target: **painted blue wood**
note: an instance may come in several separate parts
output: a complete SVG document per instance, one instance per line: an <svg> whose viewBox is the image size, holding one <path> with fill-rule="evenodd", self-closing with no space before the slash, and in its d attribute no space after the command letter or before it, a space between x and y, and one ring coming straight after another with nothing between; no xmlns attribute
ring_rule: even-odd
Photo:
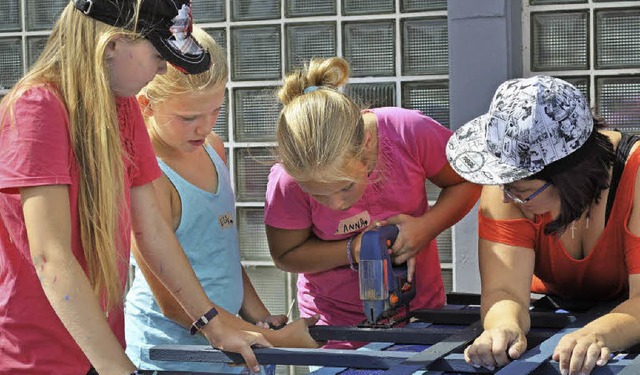
<svg viewBox="0 0 640 375"><path fill-rule="evenodd" d="M409 375L421 369L426 369L435 361L444 357L453 351L473 341L482 331L482 323L478 321L463 330L413 356L402 363L384 372L383 375Z"/></svg>
<svg viewBox="0 0 640 375"><path fill-rule="evenodd" d="M627 365L619 372L618 371L618 375L635 375L640 374L640 355L636 355L635 358L631 359ZM611 360L608 366L610 366L612 361Z"/></svg>

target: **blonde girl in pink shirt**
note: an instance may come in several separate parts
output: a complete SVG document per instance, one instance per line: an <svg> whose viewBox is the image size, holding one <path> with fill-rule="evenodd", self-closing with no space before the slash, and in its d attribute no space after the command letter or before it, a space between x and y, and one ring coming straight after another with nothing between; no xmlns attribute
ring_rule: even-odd
<svg viewBox="0 0 640 375"><path fill-rule="evenodd" d="M412 308L436 308L444 305L445 297L435 237L462 218L474 205L479 196L480 187L467 182L455 173L446 160L445 147L452 132L418 111L399 108L380 108L363 111L354 101L339 90L348 81L349 65L343 58L313 59L306 68L288 75L277 95L283 106L277 126L278 154L281 161L273 167L269 176L265 207L265 221L270 251L276 265L286 271L298 273L298 302L301 316L320 314L320 325L354 325L365 319L359 295L357 266L362 234L373 223L394 224L399 227L399 234L392 248L393 262L401 263L409 260L410 273L415 272L417 294L411 304ZM427 179L443 189L435 204L430 208L425 188ZM353 347L352 343L341 343L339 347Z"/></svg>

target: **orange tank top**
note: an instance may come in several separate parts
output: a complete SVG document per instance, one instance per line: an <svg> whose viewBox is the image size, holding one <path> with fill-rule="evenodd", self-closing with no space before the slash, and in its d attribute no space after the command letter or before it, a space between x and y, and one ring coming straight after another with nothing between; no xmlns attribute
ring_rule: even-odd
<svg viewBox="0 0 640 375"><path fill-rule="evenodd" d="M495 220L485 217L479 210L479 237L489 241L533 249L535 253L535 263L532 292L557 295L567 298L605 300L624 296L628 290L628 275L640 273L640 238L629 232L627 225L633 204L636 176L640 162L639 148L628 159L619 182L610 216L601 236L587 257L577 260L568 255L558 236L544 234L544 226L552 220L550 213L538 215L533 219Z"/></svg>

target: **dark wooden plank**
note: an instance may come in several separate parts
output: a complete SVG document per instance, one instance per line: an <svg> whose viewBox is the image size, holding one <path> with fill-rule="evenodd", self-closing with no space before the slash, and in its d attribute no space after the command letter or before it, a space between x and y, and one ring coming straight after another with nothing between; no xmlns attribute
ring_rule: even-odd
<svg viewBox="0 0 640 375"><path fill-rule="evenodd" d="M255 348L254 352L259 363L264 364L299 365L311 365L337 367L350 367L376 369L386 369L401 363L415 354L408 352L380 351L339 350L329 349L267 348ZM150 350L150 359L157 360L192 362L220 362L242 364L244 359L238 354L214 349L209 346L179 345L154 346Z"/></svg>
<svg viewBox="0 0 640 375"><path fill-rule="evenodd" d="M321 341L335 340L363 342L387 342L401 344L417 344L430 345L441 341L460 330L460 328L454 327L436 327L432 326L424 327L414 327L410 326L404 327L380 328L367 328L340 326L313 326L309 328L310 335L316 340Z"/></svg>
<svg viewBox="0 0 640 375"><path fill-rule="evenodd" d="M399 344L433 345L456 333L460 332L463 328L459 325L432 325L428 324L423 327L417 323L412 323L406 327L382 328L366 328L339 326L315 326L309 327L310 334L315 340L322 341L335 340L369 342L385 342ZM537 344L551 337L556 331L551 331L547 329L533 329L527 336L529 342L534 342Z"/></svg>
<svg viewBox="0 0 640 375"><path fill-rule="evenodd" d="M480 319L480 311L476 309L463 309L459 310L437 309L420 309L411 312L412 317L425 322L429 322L433 324L449 324L468 325ZM575 316L568 314L549 312L530 312L532 328L563 328L575 320Z"/></svg>
<svg viewBox="0 0 640 375"><path fill-rule="evenodd" d="M384 372L383 375L407 375L412 374L416 371L423 369L433 370L428 368L433 362L444 357L453 351L473 341L482 331L482 325L479 320L461 331L409 358L400 364Z"/></svg>
<svg viewBox="0 0 640 375"><path fill-rule="evenodd" d="M481 297L480 294L456 292L446 293L446 305L480 305L481 301Z"/></svg>

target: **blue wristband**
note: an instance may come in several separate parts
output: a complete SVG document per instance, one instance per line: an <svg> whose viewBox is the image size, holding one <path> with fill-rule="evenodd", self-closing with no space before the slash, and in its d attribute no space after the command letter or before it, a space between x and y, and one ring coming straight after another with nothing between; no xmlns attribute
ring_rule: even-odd
<svg viewBox="0 0 640 375"><path fill-rule="evenodd" d="M351 248L352 241L354 240L355 236L355 235L348 239L347 246L346 250L350 268L357 273L358 269L358 268L357 264L354 264L353 256Z"/></svg>

